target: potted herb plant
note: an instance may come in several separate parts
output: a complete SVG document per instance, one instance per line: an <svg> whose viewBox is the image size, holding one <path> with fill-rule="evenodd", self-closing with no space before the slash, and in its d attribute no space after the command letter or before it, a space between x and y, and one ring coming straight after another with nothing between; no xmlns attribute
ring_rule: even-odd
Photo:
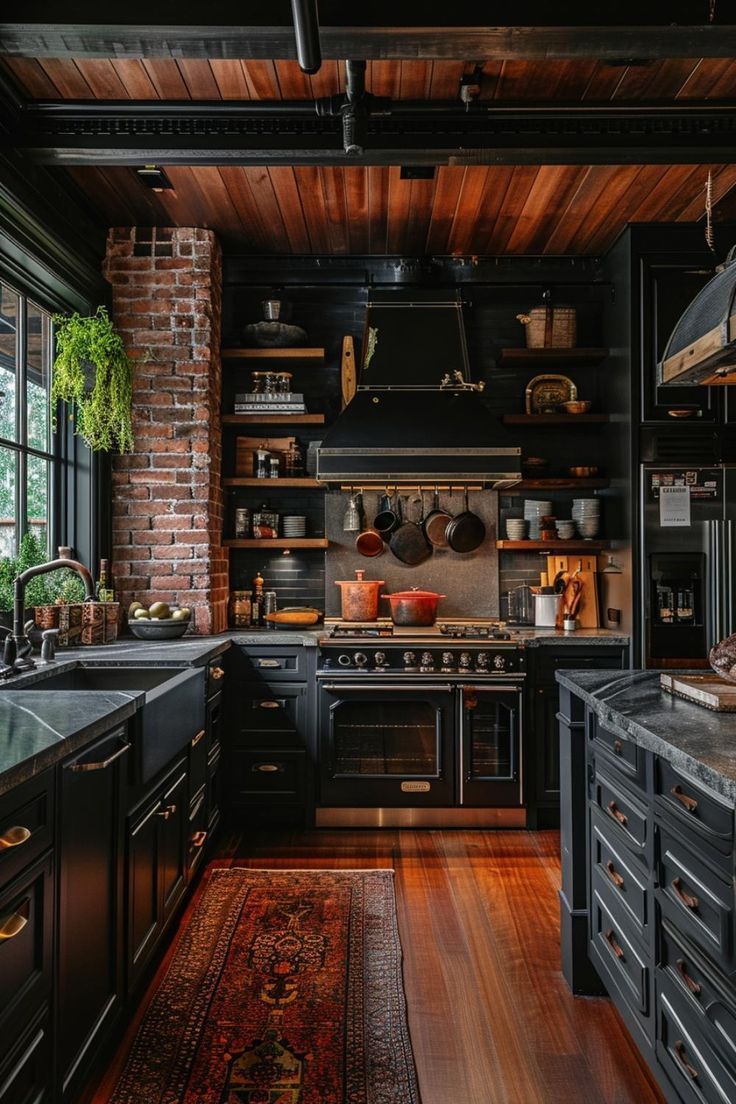
<svg viewBox="0 0 736 1104"><path fill-rule="evenodd" d="M22 538L17 557L3 557L0 561L0 625L12 629L14 601L14 581L17 575L29 568L46 562L48 557L38 538L29 530ZM47 604L49 600L48 591L47 576L39 576L29 582L25 592L26 608L24 612L24 621L32 615L32 606Z"/></svg>
<svg viewBox="0 0 736 1104"><path fill-rule="evenodd" d="M85 317L78 314L54 316L57 354L53 366L51 394L52 409L59 400L67 403L78 433L94 452L114 449L127 453L133 450L132 409L132 362L126 352L120 335L115 329L106 309L100 305L94 315Z"/></svg>

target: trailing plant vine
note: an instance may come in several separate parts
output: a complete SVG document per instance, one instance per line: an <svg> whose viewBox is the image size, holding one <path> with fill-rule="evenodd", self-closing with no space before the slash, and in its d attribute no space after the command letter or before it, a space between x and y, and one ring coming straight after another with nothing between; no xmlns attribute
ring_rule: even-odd
<svg viewBox="0 0 736 1104"><path fill-rule="evenodd" d="M94 315L85 318L78 314L54 316L57 352L53 368L51 393L52 413L58 401L66 402L78 433L94 452L115 449L124 452L132 452L134 444L132 424L132 364L105 308L100 305ZM94 366L94 383L90 389L89 371Z"/></svg>

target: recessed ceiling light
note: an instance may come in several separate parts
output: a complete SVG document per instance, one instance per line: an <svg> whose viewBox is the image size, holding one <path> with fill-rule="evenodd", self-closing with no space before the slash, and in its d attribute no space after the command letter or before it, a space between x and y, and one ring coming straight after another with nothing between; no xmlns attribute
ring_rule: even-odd
<svg viewBox="0 0 736 1104"><path fill-rule="evenodd" d="M158 192L169 189L173 191L173 185L163 169L155 165L146 165L135 170L140 181L147 187L156 192Z"/></svg>

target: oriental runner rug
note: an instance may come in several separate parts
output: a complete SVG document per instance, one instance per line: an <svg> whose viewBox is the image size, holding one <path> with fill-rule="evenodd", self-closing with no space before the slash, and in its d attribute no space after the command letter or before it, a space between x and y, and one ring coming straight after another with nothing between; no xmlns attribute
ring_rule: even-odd
<svg viewBox="0 0 736 1104"><path fill-rule="evenodd" d="M170 965L141 1023L125 1067L110 1100L112 1104L420 1104L406 1018L392 871L212 869L200 902L181 936Z"/></svg>

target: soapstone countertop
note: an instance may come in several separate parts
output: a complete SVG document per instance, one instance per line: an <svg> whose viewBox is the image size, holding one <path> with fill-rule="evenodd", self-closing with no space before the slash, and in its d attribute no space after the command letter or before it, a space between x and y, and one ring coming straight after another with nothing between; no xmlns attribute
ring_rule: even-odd
<svg viewBox="0 0 736 1104"><path fill-rule="evenodd" d="M573 671L557 671L557 681L572 691L594 710L601 722L633 740L639 745L663 757L732 802L736 803L736 713L715 712L666 693L659 686L660 671Z"/></svg>

